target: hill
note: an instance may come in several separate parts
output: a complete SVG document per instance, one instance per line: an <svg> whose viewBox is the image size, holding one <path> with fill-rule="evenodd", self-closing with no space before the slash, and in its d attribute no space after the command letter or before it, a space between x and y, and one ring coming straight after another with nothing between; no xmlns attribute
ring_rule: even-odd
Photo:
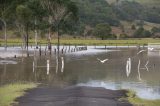
<svg viewBox="0 0 160 106"><path fill-rule="evenodd" d="M148 5L153 6L159 6L160 4L160 0L126 0L129 1L134 1L144 5L147 5L150 6ZM106 0L108 3L113 4L111 3L116 3L118 1L116 0ZM127 1L125 0L118 0L121 1Z"/></svg>
<svg viewBox="0 0 160 106"><path fill-rule="evenodd" d="M134 25L137 27L143 26L145 30L147 30L152 31L150 30L154 27L160 27L159 25L160 23L160 6L157 5L160 4L160 1L158 0L77 0L75 1L79 9L79 24L77 29L79 30L80 35L84 35L85 30L88 30L85 28L89 26L93 28L88 28L90 29L94 28L97 24L103 23L107 23L112 26L115 30L119 32L121 27L123 26L126 31L124 31L128 34L131 34L128 32L135 32L130 30L133 24ZM137 24L137 20L139 20L138 22L142 22ZM143 25L136 25L138 24L142 24L143 22ZM114 28L116 27L120 29L118 29ZM115 2L118 1L120 2Z"/></svg>

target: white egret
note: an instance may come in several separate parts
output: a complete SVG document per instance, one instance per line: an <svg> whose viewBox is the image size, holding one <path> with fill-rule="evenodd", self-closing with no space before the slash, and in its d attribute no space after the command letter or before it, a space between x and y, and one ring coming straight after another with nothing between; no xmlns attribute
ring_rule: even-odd
<svg viewBox="0 0 160 106"><path fill-rule="evenodd" d="M147 50L142 50L138 52L137 55L139 55L141 53L146 51Z"/></svg>
<svg viewBox="0 0 160 106"><path fill-rule="evenodd" d="M107 61L109 60L107 59L102 60L98 58L96 59L98 60L103 64Z"/></svg>
<svg viewBox="0 0 160 106"><path fill-rule="evenodd" d="M148 48L148 50L153 51L154 48Z"/></svg>

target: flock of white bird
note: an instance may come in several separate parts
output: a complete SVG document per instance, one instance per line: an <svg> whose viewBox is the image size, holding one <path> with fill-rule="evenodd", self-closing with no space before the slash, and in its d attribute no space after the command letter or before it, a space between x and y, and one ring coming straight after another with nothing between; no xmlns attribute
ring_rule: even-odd
<svg viewBox="0 0 160 106"><path fill-rule="evenodd" d="M131 58L129 58L127 59L126 68L126 73L127 77L129 77L131 73L131 65L132 61ZM140 69L147 69L145 70L149 71L148 67L149 61L147 61L144 67L145 68L140 68L141 62L141 60L139 60L138 67L138 78L141 82L141 79L142 81L140 73ZM33 63L33 73L35 71L35 67L47 67L47 75L49 75L50 71L50 66L51 68L50 64L50 60L47 60L47 65L45 66L36 66L34 60ZM64 57L61 57L61 71L63 74L64 70ZM59 61L57 56L56 58L56 64L57 62L56 67L56 73L58 73ZM107 62L109 59L105 58L107 59L102 60L98 58L97 59L98 61L103 64ZM142 50L138 52L137 55L141 54L141 53L146 51L147 50ZM150 48L150 50L153 50L153 48Z"/></svg>
<svg viewBox="0 0 160 106"><path fill-rule="evenodd" d="M140 73L140 69L144 69L148 71L149 72L148 66L149 62L150 61L147 61L144 67L145 68L140 68L141 62L141 60L139 60L138 67L138 80L142 81L140 80L142 80L141 77ZM126 65L126 73L127 77L129 77L131 73L131 58L128 58ZM110 59L106 59L102 60L98 58L96 59L99 61L103 64L109 60ZM142 50L138 52L137 55L138 55L142 53L148 51L146 50ZM154 49L152 48L148 48L152 51Z"/></svg>

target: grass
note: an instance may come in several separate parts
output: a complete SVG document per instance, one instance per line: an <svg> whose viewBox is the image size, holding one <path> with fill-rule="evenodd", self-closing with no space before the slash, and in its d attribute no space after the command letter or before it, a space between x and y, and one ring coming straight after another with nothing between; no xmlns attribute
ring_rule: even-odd
<svg viewBox="0 0 160 106"><path fill-rule="evenodd" d="M137 45L147 45L149 43L159 43L160 41L160 39L145 38L143 39L135 39L119 40L101 40L89 39L85 40L81 39L61 39L60 41L61 45L102 45L102 46L106 45L117 46L115 45L120 46L126 46L130 45L128 46ZM22 40L20 39L9 39L8 41L8 45L12 46L13 45L20 45L22 44ZM39 40L39 44L40 42L43 46L43 44L47 44L47 40L43 39L44 40ZM52 44L56 45L57 43L57 39L53 39L55 40L52 40ZM0 39L0 45L3 46L4 44L4 40L2 39ZM30 41L29 39L30 45L34 45L34 41L32 38Z"/></svg>
<svg viewBox="0 0 160 106"><path fill-rule="evenodd" d="M11 84L5 85L0 87L0 106L9 106L13 103L16 103L14 100L19 97L24 95L25 94L25 90L37 87L37 85L33 83L14 83L16 84Z"/></svg>
<svg viewBox="0 0 160 106"><path fill-rule="evenodd" d="M142 99L136 96L136 93L134 91L130 91L130 89L127 94L128 98L127 96L127 101L128 101L132 104L134 105L132 106L160 106L160 100L148 100ZM121 99L124 100L126 100L126 98Z"/></svg>

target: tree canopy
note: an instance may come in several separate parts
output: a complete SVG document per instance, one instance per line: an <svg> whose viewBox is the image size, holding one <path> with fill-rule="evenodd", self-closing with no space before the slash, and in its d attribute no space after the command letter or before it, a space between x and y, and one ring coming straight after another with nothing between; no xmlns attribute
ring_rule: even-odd
<svg viewBox="0 0 160 106"><path fill-rule="evenodd" d="M94 35L100 37L103 41L106 37L107 39L107 36L109 36L112 30L110 26L107 24L97 24L94 30Z"/></svg>

